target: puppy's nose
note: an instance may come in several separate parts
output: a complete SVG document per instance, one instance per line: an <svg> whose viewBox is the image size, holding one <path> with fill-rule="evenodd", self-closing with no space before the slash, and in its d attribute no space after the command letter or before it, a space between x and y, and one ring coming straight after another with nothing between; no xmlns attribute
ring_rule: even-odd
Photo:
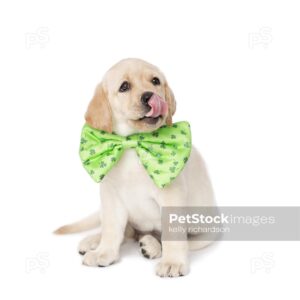
<svg viewBox="0 0 300 300"><path fill-rule="evenodd" d="M141 101L144 105L148 105L148 102L153 95L153 92L152 92L146 91L148 92L144 92L141 97Z"/></svg>

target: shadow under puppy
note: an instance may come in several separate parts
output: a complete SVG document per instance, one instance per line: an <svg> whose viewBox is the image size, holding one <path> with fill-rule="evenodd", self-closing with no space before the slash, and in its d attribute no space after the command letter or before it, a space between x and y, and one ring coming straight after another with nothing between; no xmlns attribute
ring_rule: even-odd
<svg viewBox="0 0 300 300"><path fill-rule="evenodd" d="M78 222L59 228L55 233L62 234L82 231L101 226L101 233L87 237L79 244L79 252L83 255L83 264L90 266L108 266L115 262L119 259L120 246L126 238L136 238L139 242L142 254L146 257L151 259L161 257L156 269L156 274L163 277L175 277L187 274L189 269L188 256L188 251L200 249L212 242L188 238L182 241L171 241L159 240L162 233L161 209L165 207L214 206L213 192L203 160L195 148L191 146L187 157L175 176L171 177L162 176L156 169L150 176L147 167L132 145L137 145L141 141L132 141L128 136L137 137L143 142L144 136L136 135L142 133L148 138L152 139L151 134L160 130L165 131L172 127L172 118L176 109L175 99L165 77L158 68L144 61L137 59L125 59L113 66L105 75L101 83L97 86L94 96L89 105L85 116L86 124L83 133L94 135L89 138L96 141L95 148L102 146L100 140L106 145L105 137L109 136L113 141L117 135L118 142L129 145L118 159L117 163L111 165L101 162L103 168L107 169L105 175L100 176L101 211ZM81 157L87 170L94 179L99 178L100 167L91 169L91 160ZM111 151L116 151L117 147L112 146ZM187 122L182 122L180 126L186 126ZM86 135L81 142L86 142ZM143 152L143 144L139 150ZM171 153L177 155L176 150ZM174 171L176 166L169 170ZM172 134L171 139L176 135Z"/></svg>

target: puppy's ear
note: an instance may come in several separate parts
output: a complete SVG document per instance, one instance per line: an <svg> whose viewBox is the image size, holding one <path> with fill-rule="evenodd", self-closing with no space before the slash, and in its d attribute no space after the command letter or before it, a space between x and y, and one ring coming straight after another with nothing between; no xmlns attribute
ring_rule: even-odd
<svg viewBox="0 0 300 300"><path fill-rule="evenodd" d="M110 106L107 97L106 93L102 85L103 84L99 84L96 89L94 96L89 104L87 111L85 115L85 119L88 125L92 127L97 129L106 131L111 133L112 131L112 114Z"/></svg>
<svg viewBox="0 0 300 300"><path fill-rule="evenodd" d="M168 106L168 113L166 121L167 125L170 126L172 125L172 117L174 114L176 110L176 103L174 95L172 91L168 85L169 84L165 83L165 96Z"/></svg>

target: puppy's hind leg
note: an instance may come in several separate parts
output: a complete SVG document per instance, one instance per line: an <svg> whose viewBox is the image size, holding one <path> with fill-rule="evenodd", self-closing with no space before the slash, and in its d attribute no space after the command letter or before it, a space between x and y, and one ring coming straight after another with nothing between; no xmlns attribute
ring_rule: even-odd
<svg viewBox="0 0 300 300"><path fill-rule="evenodd" d="M92 235L88 236L82 240L79 244L78 249L79 254L82 255L89 251L94 250L99 246L101 239L101 233L99 233Z"/></svg>
<svg viewBox="0 0 300 300"><path fill-rule="evenodd" d="M141 251L141 252L145 258L152 259L158 258L161 257L162 249L161 243L160 242L157 238L150 234L145 234L147 235L140 235L138 239L139 244Z"/></svg>
<svg viewBox="0 0 300 300"><path fill-rule="evenodd" d="M189 249L190 251L194 251L202 249L208 246L214 242L212 241L202 241L198 240L200 241L194 240L196 241L188 241Z"/></svg>
<svg viewBox="0 0 300 300"><path fill-rule="evenodd" d="M199 250L206 247L210 245L221 238L221 234L217 233L218 234L203 233L202 234L190 236L188 238L188 242L189 250L194 251Z"/></svg>

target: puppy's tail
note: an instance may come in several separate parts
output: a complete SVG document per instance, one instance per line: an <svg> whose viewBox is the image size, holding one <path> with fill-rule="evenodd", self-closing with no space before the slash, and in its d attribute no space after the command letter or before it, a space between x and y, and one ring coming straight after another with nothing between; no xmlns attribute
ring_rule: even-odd
<svg viewBox="0 0 300 300"><path fill-rule="evenodd" d="M65 225L61 227L60 227L53 232L55 234L64 234L77 233L88 230L93 229L100 226L101 224L101 220L99 211L90 215L88 216L83 219L78 221L71 224Z"/></svg>

